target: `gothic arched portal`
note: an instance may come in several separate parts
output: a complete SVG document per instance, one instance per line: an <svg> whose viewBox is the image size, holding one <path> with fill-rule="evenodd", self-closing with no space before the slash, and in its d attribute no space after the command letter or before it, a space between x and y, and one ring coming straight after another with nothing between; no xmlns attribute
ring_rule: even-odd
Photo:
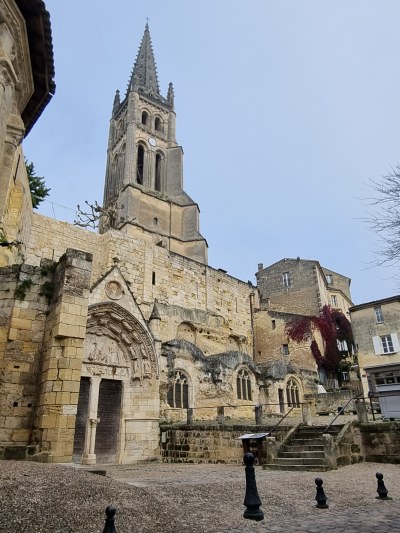
<svg viewBox="0 0 400 533"><path fill-rule="evenodd" d="M146 425L146 416L153 420L157 418L159 406L158 367L155 351L151 335L139 321L123 308L113 302L90 306L85 343L74 443L74 461L92 464L100 462L132 462L136 459L135 454L139 454L138 447L149 449L143 437L143 427L149 428L150 448L156 453L156 427L151 423ZM150 416L148 406L150 401L154 403L154 413Z"/></svg>

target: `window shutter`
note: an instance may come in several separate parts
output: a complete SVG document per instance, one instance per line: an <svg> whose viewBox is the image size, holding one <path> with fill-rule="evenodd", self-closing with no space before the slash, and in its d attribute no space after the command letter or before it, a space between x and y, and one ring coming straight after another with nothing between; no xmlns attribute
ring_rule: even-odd
<svg viewBox="0 0 400 533"><path fill-rule="evenodd" d="M392 333L391 335L393 346L394 353L395 352L400 352L400 346L397 334L396 333Z"/></svg>
<svg viewBox="0 0 400 533"><path fill-rule="evenodd" d="M381 340L379 336L374 336L372 338L374 349L376 355L380 355L384 353Z"/></svg>

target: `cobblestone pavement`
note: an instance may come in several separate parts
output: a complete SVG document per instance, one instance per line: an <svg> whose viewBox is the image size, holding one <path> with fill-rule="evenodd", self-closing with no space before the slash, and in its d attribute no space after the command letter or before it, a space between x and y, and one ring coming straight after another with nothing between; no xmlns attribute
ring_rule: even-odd
<svg viewBox="0 0 400 533"><path fill-rule="evenodd" d="M278 523L274 523L268 520L266 515L263 521L239 528L223 529L218 531L218 533L252 533L259 531L305 533L318 533L322 532L343 533L363 532L370 533L374 532L383 533L396 533L400 532L400 507L399 503L387 502L378 502L377 506L362 507L346 512L332 514L328 510L317 510L324 516L317 516L313 519L282 521Z"/></svg>
<svg viewBox="0 0 400 533"><path fill-rule="evenodd" d="M325 532L400 533L400 465L364 463L322 473L306 472L271 471L256 468L256 479L265 519L260 522L252 522L244 519L245 472L242 465L204 464L162 464L98 466L97 470L106 470L107 476L90 474L87 468L72 466L10 461L0 461L0 533L98 533L104 529L104 510L109 503L117 506L116 525L117 533L183 533L296 532L312 533ZM316 509L315 477L322 477L329 509ZM381 471L392 501L376 500L377 483L375 473Z"/></svg>
<svg viewBox="0 0 400 533"><path fill-rule="evenodd" d="M400 533L400 465L363 463L320 474L311 472L290 472L268 471L256 468L257 483L265 518L261 523L243 520L244 472L243 466L225 465L159 464L148 466L116 466L107 468L107 475L113 478L138 487L145 487L153 493L175 495L180 501L180 495L186 492L192 495L187 502L189 511L193 499L202 499L204 513L207 513L207 491L214 497L213 510L225 514L227 501L223 494L215 499L219 487L225 492L237 487L240 494L232 495L231 520L227 520L226 527L218 527L210 517L208 525L204 524L204 529L193 529L182 527L182 531L205 531L223 533L253 532L257 531L314 533L321 532L375 532L384 533L389 532ZM329 505L329 509L316 509L314 477L322 477ZM384 501L376 499L376 491L377 485L375 475L376 471L383 471L386 485L392 500Z"/></svg>

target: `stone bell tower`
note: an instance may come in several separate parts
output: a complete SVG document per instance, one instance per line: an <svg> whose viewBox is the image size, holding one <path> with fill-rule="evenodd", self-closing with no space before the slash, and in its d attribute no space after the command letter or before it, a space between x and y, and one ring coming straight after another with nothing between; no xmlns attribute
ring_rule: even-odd
<svg viewBox="0 0 400 533"><path fill-rule="evenodd" d="M175 128L176 116L174 108L174 89L170 82L166 99L161 95L157 75L149 28L147 23L125 96L121 101L119 90L115 94L109 133L108 152L103 206L116 213L100 226L100 232L104 232L113 227L136 238L140 238L179 254L203 263L207 264L207 243L199 231L199 206L183 191L183 151L176 141Z"/></svg>

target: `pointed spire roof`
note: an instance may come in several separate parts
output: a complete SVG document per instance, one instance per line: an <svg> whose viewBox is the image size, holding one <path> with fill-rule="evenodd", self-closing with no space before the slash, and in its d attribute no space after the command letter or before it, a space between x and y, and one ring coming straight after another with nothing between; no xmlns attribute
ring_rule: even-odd
<svg viewBox="0 0 400 533"><path fill-rule="evenodd" d="M153 51L148 23L146 23L144 34L141 43L136 59L129 84L128 88L128 92L136 86L136 87L144 89L151 94L156 95L160 95L156 65Z"/></svg>

